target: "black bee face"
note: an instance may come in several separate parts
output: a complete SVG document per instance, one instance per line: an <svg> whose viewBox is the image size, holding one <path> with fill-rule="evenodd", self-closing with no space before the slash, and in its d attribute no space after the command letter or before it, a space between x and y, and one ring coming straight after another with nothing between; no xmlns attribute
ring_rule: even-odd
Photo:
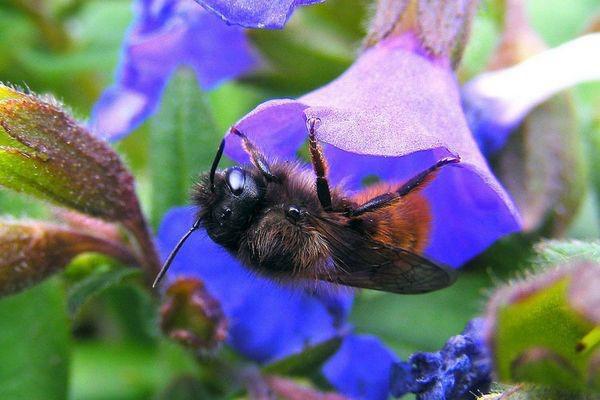
<svg viewBox="0 0 600 400"><path fill-rule="evenodd" d="M194 192L194 199L197 205L201 207L199 216L208 234L215 242L232 250L236 248L241 234L247 229L259 206L263 197L266 184L263 177L248 169L235 166L216 173L214 179L214 188L212 188L207 176L202 176Z"/></svg>

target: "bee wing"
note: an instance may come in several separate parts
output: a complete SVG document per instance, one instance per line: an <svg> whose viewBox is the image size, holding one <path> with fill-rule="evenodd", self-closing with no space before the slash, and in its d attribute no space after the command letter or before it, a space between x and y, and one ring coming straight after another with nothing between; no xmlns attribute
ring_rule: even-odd
<svg viewBox="0 0 600 400"><path fill-rule="evenodd" d="M410 251L378 242L351 229L338 220L311 216L313 225L326 240L332 254L331 261L333 265L325 266L318 274L318 279L349 286L377 290L401 294L414 294L430 292L450 286L456 279L457 274L455 270L438 264Z"/></svg>

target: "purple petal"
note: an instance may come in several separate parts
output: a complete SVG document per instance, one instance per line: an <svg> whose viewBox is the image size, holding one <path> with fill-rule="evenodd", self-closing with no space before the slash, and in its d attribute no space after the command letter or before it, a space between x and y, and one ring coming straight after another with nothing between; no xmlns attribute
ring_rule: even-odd
<svg viewBox="0 0 600 400"><path fill-rule="evenodd" d="M251 69L256 61L242 29L228 26L211 14L189 1L177 0L141 0L136 3L136 18L126 37L117 76L116 84L105 92L93 109L91 125L100 136L116 140L134 129L154 111L170 76L178 67L185 66L194 70L199 83L205 89L210 89L224 80L236 77Z"/></svg>
<svg viewBox="0 0 600 400"><path fill-rule="evenodd" d="M317 137L328 144L326 151L330 166L330 178L333 183L343 183L350 191L360 188L364 178L374 175L389 181L401 181L413 176L441 158L458 154L462 160L460 164L444 168L424 192L431 205L433 216L432 234L426 254L434 260L457 267L482 251L499 238L520 229L520 219L512 202L491 172L470 133L460 106L457 81L445 63L432 62L421 54L416 54L405 38L385 42L365 52L348 71L331 83L296 100L275 100L262 104L240 121L237 127L253 139L268 157L292 158L307 136L305 121L307 117L318 117L321 121L317 128ZM227 153L240 163L247 160L236 138L228 137Z"/></svg>
<svg viewBox="0 0 600 400"><path fill-rule="evenodd" d="M388 350L376 337L364 335L349 335L345 339L337 353L329 359L322 369L323 374L332 385L341 393L356 399L368 400L388 399L390 387L390 378L392 365L397 361L393 353Z"/></svg>
<svg viewBox="0 0 600 400"><path fill-rule="evenodd" d="M302 112L307 106L293 100L287 99L265 101L248 114L236 125L238 129L254 138L259 138L260 150L273 158L294 159L298 150L306 139L305 117ZM234 135L227 136L226 155L239 162L248 162L248 157L241 145L240 139Z"/></svg>
<svg viewBox="0 0 600 400"><path fill-rule="evenodd" d="M282 29L296 7L310 5L323 2L325 0L194 0L220 17L229 24L240 25L247 28L276 29Z"/></svg>
<svg viewBox="0 0 600 400"><path fill-rule="evenodd" d="M489 155L502 147L511 131L518 126L525 116L535 107L561 91L586 81L600 80L600 32L586 35L534 56L515 66L502 70L482 74L466 84L462 89L463 103L471 127L484 152Z"/></svg>
<svg viewBox="0 0 600 400"><path fill-rule="evenodd" d="M266 279L253 275L228 253L208 238L204 231L193 234L178 254L169 271L168 277L170 281L180 276L194 276L202 279L210 293L220 302L229 321L230 331L228 343L243 355L260 362L266 362L302 351L303 347L320 342L339 334L339 318L349 309L352 297L350 293L335 293L324 297L311 295L299 288L284 287ZM193 223L195 214L191 208L174 208L165 217L158 231L158 246L162 255L166 256ZM331 313L331 309L341 314Z"/></svg>

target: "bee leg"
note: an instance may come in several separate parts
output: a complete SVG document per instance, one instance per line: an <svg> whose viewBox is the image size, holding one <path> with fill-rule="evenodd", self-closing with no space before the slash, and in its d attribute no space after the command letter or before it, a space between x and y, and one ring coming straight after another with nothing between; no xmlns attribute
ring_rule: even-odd
<svg viewBox="0 0 600 400"><path fill-rule="evenodd" d="M413 191L422 187L429 183L439 169L446 165L460 162L460 157L448 157L438 161L433 165L419 173L404 183L399 189L394 192L387 193L377 196L352 210L348 211L347 214L350 217L356 217L368 212L371 212L388 206L397 200L407 195Z"/></svg>
<svg viewBox="0 0 600 400"><path fill-rule="evenodd" d="M268 181L278 182L280 180L272 174L269 164L264 156L252 141L249 140L246 135L241 132L235 127L231 127L230 132L241 138L243 148L249 156L252 163L263 175Z"/></svg>
<svg viewBox="0 0 600 400"><path fill-rule="evenodd" d="M332 210L332 203L329 184L326 176L327 176L328 165L322 149L315 136L315 128L317 123L320 122L318 118L309 118L306 123L309 134L309 148L313 169L316 175L316 188L319 201L324 210L328 211Z"/></svg>

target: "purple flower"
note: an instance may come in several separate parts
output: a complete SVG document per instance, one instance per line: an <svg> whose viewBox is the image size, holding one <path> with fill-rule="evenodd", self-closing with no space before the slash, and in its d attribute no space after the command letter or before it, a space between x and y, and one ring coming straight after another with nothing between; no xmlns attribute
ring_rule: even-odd
<svg viewBox="0 0 600 400"><path fill-rule="evenodd" d="M193 69L200 85L205 89L210 89L224 80L236 77L248 71L254 66L256 59L241 28L228 26L220 20L191 1L179 0L138 0L135 4L136 19L130 28L124 43L122 55L115 85L104 92L92 112L91 126L100 136L114 140L119 138L133 130L155 110L167 81L172 73L179 67L184 66Z"/></svg>
<svg viewBox="0 0 600 400"><path fill-rule="evenodd" d="M337 353L329 359L322 369L323 374L336 390L354 399L369 400L384 400L389 397L390 387L390 373L397 360L394 354L389 351L376 337L364 335L349 335L344 341Z"/></svg>
<svg viewBox="0 0 600 400"><path fill-rule="evenodd" d="M490 171L469 131L461 108L457 82L446 59L428 57L413 34L407 34L387 39L364 52L349 70L333 82L296 100L274 100L261 104L235 125L256 143L267 156L289 159L294 158L307 137L305 122L307 118L316 117L321 121L317 128L317 137L326 144L325 152L330 164L329 179L335 185L343 182L348 192L360 189L365 178L375 175L382 179L396 182L408 179L445 156L460 155L462 163L444 168L424 191L432 211L432 230L425 254L434 260L457 267L485 249L498 238L520 229L520 220L511 200ZM228 155L238 162L248 160L236 137L229 136L226 148Z"/></svg>
<svg viewBox="0 0 600 400"><path fill-rule="evenodd" d="M249 28L256 28L279 29L283 27L293 12L295 8L302 6L310 5L323 2L325 0L193 0L213 12L229 24L239 25Z"/></svg>
<svg viewBox="0 0 600 400"><path fill-rule="evenodd" d="M483 319L478 318L469 322L462 334L450 338L441 351L434 353L416 353L411 356L408 363L402 362L396 363L392 370L391 382L393 395L399 397L409 392L415 393L418 400L430 400L443 399L450 400L468 398L472 398L473 394L484 393L488 390L491 383L491 359L483 340Z"/></svg>
<svg viewBox="0 0 600 400"><path fill-rule="evenodd" d="M264 278L253 275L234 258L214 242L202 231L191 236L174 261L169 271L168 279L173 280L181 276L187 277L194 276L203 280L207 289L221 304L229 323L229 332L228 343L243 355L261 363L269 362L302 351L307 345L316 344L342 334L345 328L345 320L351 307L352 299L352 292L320 293L314 294L310 291L295 287L285 287ZM194 210L190 208L174 208L166 215L158 231L158 247L164 258L182 235L188 230L195 220Z"/></svg>
<svg viewBox="0 0 600 400"><path fill-rule="evenodd" d="M462 90L463 106L471 128L483 152L487 155L498 151L504 144L508 136L521 122L532 109L561 91L582 82L600 80L600 39L600 32L586 35L557 47L538 54L515 66L498 71L483 73L463 86Z"/></svg>

